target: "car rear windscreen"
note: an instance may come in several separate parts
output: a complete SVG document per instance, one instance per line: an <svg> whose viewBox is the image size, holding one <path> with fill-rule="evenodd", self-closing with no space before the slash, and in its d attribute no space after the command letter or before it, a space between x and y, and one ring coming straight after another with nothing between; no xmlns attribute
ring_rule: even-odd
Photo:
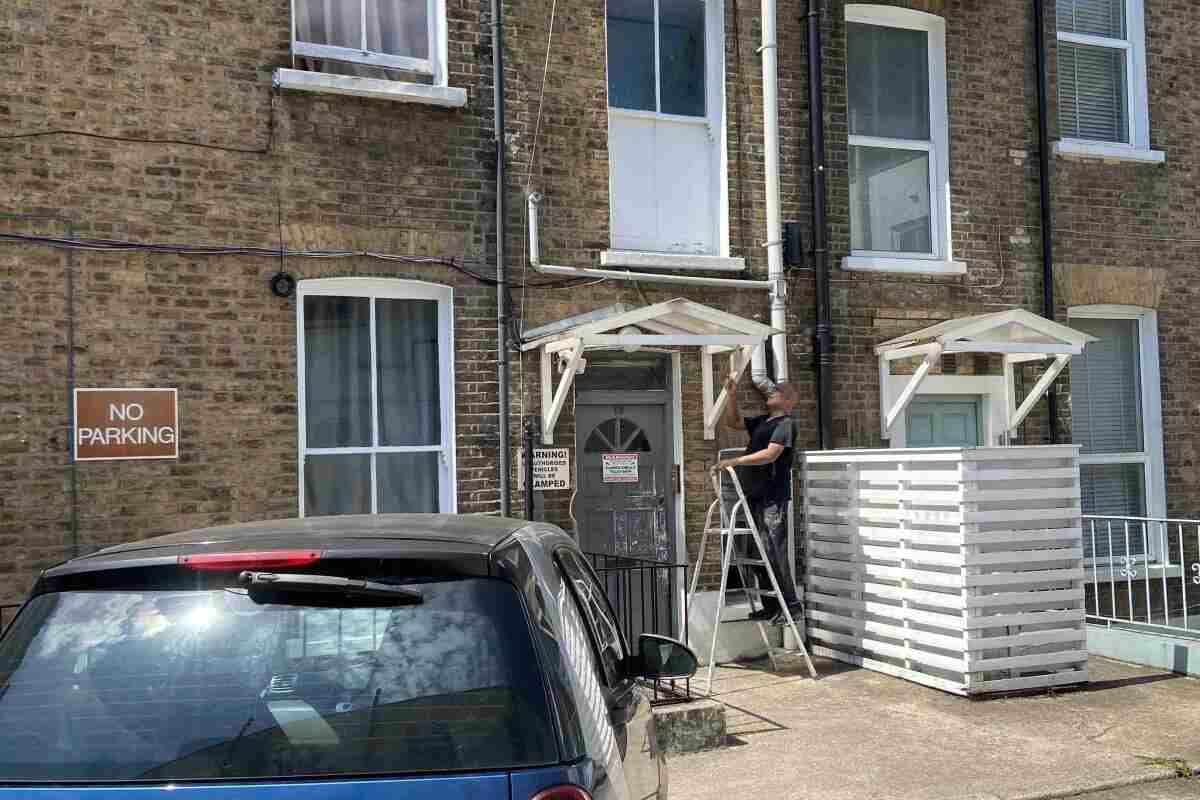
<svg viewBox="0 0 1200 800"><path fill-rule="evenodd" d="M525 614L515 587L496 579L464 578L403 584L422 595L420 602L400 604L312 601L261 602L240 589L73 591L37 596L27 605L0 644L0 782L228 779L361 774L397 774L524 767L555 762L558 748Z"/></svg>

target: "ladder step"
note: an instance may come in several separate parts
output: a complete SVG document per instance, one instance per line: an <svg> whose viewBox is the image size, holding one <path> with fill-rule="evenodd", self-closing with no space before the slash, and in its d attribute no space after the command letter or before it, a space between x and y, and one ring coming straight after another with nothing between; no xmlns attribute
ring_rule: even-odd
<svg viewBox="0 0 1200 800"><path fill-rule="evenodd" d="M738 558L732 559L732 563L736 565L762 566L766 566L766 561L760 559Z"/></svg>
<svg viewBox="0 0 1200 800"><path fill-rule="evenodd" d="M762 590L754 588L744 588L740 590L743 593L760 597L766 596L767 597L777 597L777 593L771 590Z"/></svg>
<svg viewBox="0 0 1200 800"><path fill-rule="evenodd" d="M703 534L719 534L742 535L750 535L754 532L749 528L741 528L731 529L716 527L718 528L707 528L703 530Z"/></svg>

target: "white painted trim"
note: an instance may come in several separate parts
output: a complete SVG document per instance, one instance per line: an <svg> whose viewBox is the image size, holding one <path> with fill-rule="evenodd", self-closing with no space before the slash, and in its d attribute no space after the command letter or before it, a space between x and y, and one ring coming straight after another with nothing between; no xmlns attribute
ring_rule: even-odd
<svg viewBox="0 0 1200 800"><path fill-rule="evenodd" d="M322 93L338 94L453 108L466 106L467 94L464 89L445 86L433 86L398 81L332 74L280 68L275 70L274 82L277 87L284 89Z"/></svg>
<svg viewBox="0 0 1200 800"><path fill-rule="evenodd" d="M946 54L946 21L941 16L897 7L854 3L845 6L845 21L850 22L923 31L928 34L930 125L930 140L912 141L873 137L850 136L848 144L930 151L930 220L933 251L928 259L855 251L841 263L843 270L952 274L966 273L965 263L952 260L952 230L950 210L948 104Z"/></svg>
<svg viewBox="0 0 1200 800"><path fill-rule="evenodd" d="M615 267L717 271L740 271L745 269L745 259L719 256L666 253L620 250L605 250L600 252L600 263L602 267Z"/></svg>
<svg viewBox="0 0 1200 800"><path fill-rule="evenodd" d="M433 75L434 67L431 60L346 47L295 40L292 45L292 53L296 56L360 64L382 68L388 68L429 75Z"/></svg>
<svg viewBox="0 0 1200 800"><path fill-rule="evenodd" d="M941 346L927 353L922 362L911 376L903 376L909 378L895 401L888 410L884 423L886 431L890 431L909 404L935 362L939 360L941 355Z"/></svg>
<svg viewBox="0 0 1200 800"><path fill-rule="evenodd" d="M1101 305L1070 307L1067 318L1122 319L1138 321L1138 331L1144 447L1143 453L1089 454L1080 456L1080 464L1117 463L1144 463L1145 469L1146 517L1166 518L1166 496L1158 325L1156 310L1135 306L1105 304Z"/></svg>
<svg viewBox="0 0 1200 800"><path fill-rule="evenodd" d="M1126 40L1065 32L1056 32L1057 41L1087 46L1123 50L1126 55L1126 90L1130 144L1097 142L1091 143L1110 152L1098 152L1076 140L1065 139L1055 145L1055 153L1066 156L1098 157L1121 160L1151 163L1162 163L1166 156L1160 151L1151 151L1149 136L1148 90L1143 0L1125 0ZM1140 158L1129 155L1130 150L1140 152L1146 157Z"/></svg>
<svg viewBox="0 0 1200 800"><path fill-rule="evenodd" d="M1053 144L1054 155L1065 158L1086 159L1097 159L1135 163L1158 164L1165 163L1166 157L1165 151L1134 147L1118 143L1093 142L1084 140L1062 139Z"/></svg>
<svg viewBox="0 0 1200 800"><path fill-rule="evenodd" d="M980 417L983 424L982 446L994 446L998 444L1004 431L1007 418L1003 376L931 375L926 377L922 385L922 392L913 397L915 401L926 395L942 396L953 395L976 397L981 399ZM893 448L907 448L906 415L901 415L892 427L889 445ZM888 376L888 394L885 401L898 395L906 383L908 375Z"/></svg>
<svg viewBox="0 0 1200 800"><path fill-rule="evenodd" d="M439 512L457 514L457 476L455 400L455 355L453 314L454 300L452 287L415 280L353 277L301 280L296 287L298 465L298 516L305 517L304 464L306 455L424 452L441 453L439 480ZM375 358L375 299L412 299L433 300L438 303L439 375L441 441L438 445L403 446L374 446L378 428L376 380L374 365L372 369L372 447L307 448L306 427L304 301L307 296L330 296L363 297L371 300L371 347L373 363ZM374 462L372 458L372 511L377 507L377 486Z"/></svg>
<svg viewBox="0 0 1200 800"><path fill-rule="evenodd" d="M680 482L679 486L680 490L674 499L676 519L675 532L675 563L687 563L688 559L686 543L686 484L684 466L686 462L682 418L682 376L681 353L674 351L671 355L672 385L669 412L673 429L673 470L678 470ZM680 618L680 630L686 634L687 621L684 611L687 588L686 581L681 581L676 605Z"/></svg>
<svg viewBox="0 0 1200 800"><path fill-rule="evenodd" d="M905 258L853 255L842 259L842 269L848 271L865 271L928 274L963 274L967 271L965 262L952 260L948 261L929 258Z"/></svg>

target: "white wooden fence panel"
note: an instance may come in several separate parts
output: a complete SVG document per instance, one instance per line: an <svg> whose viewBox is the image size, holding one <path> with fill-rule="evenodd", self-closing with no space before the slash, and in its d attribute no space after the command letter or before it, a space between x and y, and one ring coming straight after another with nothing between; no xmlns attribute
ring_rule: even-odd
<svg viewBox="0 0 1200 800"><path fill-rule="evenodd" d="M1077 447L1069 446L999 448L832 451L804 454L805 579L807 615L814 652L960 694L977 694L1059 686L1086 681L1084 582Z"/></svg>

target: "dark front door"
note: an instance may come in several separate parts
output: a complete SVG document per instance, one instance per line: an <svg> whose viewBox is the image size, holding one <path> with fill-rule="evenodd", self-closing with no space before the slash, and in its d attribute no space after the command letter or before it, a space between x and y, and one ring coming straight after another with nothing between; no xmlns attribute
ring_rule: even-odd
<svg viewBox="0 0 1200 800"><path fill-rule="evenodd" d="M673 472L673 413L668 384L670 357L656 354L589 353L587 371L576 380L576 450L578 485L574 511L580 548L591 555L632 643L641 632L676 633L677 590L684 580L660 564L676 562Z"/></svg>

